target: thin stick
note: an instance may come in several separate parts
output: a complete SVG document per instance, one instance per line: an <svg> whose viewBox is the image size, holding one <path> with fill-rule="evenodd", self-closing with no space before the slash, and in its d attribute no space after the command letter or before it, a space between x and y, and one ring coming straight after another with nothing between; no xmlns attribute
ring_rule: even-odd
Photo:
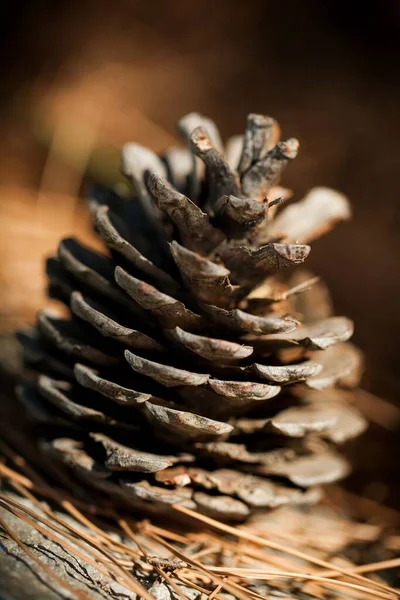
<svg viewBox="0 0 400 600"><path fill-rule="evenodd" d="M101 542L116 552L130 554L137 558L138 552L131 548L115 540L108 534L93 524L68 502L65 502L65 507L63 502L63 507L79 521L101 538ZM78 536L82 536L82 532L78 530L69 523L63 520L53 511L44 506L27 490L22 486L17 483L11 482L11 484L19 493L27 498L51 518L64 527ZM94 541L97 549L99 539L90 537L91 540ZM74 510L68 511L68 505ZM78 518L79 514L81 518Z"/></svg>
<svg viewBox="0 0 400 600"><path fill-rule="evenodd" d="M225 567L209 567L210 571L237 576L242 578L247 577L252 579L271 580L283 578L303 579L319 581L331 585L338 585L362 591L380 598L389 599L399 596L399 593L392 589L390 594L371 589L364 586L359 585L319 576L317 575L312 575L296 572L287 572L283 571L277 572L272 572L260 570L245 569L239 568L232 569Z"/></svg>
<svg viewBox="0 0 400 600"><path fill-rule="evenodd" d="M180 573L178 572L176 575L177 579L183 582L184 584L192 587L198 591L206 595L208 595L209 591L205 588L204 588L189 580Z"/></svg>
<svg viewBox="0 0 400 600"><path fill-rule="evenodd" d="M190 516L226 533L245 539L259 545L273 549L296 557L311 563L313 563L326 569L332 570L332 565L326 561L307 554L302 552L265 539L240 529L236 529L228 525L219 522L211 518L185 507L176 505L171 506L178 511ZM363 582L367 582L381 589L381 585L360 575L351 573L348 569L340 568L335 566L335 571Z"/></svg>
<svg viewBox="0 0 400 600"><path fill-rule="evenodd" d="M37 485L44 487L47 485L45 481L29 464L24 457L16 453L13 448L3 440L0 440L0 448L6 457L10 459L13 463L24 471Z"/></svg>
<svg viewBox="0 0 400 600"><path fill-rule="evenodd" d="M151 527L153 532L158 534L167 539L169 539L178 543L187 544L188 538L175 533L168 530L152 524ZM141 527L142 525L146 526L144 521L143 523L138 523L138 527Z"/></svg>
<svg viewBox="0 0 400 600"><path fill-rule="evenodd" d="M214 590L209 597L209 600L213 600L221 590L222 589L222 585L220 583ZM232 562L234 566L238 561L238 556L235 556Z"/></svg>
<svg viewBox="0 0 400 600"><path fill-rule="evenodd" d="M354 573L365 573L374 572L382 570L395 568L400 567L400 558L393 559L357 566L356 566L350 570ZM342 574L336 571L323 571L319 573L320 576L329 577L333 577L342 576Z"/></svg>
<svg viewBox="0 0 400 600"><path fill-rule="evenodd" d="M163 571L160 567L154 566L154 568L160 576L164 578L169 584L174 592L177 594L178 598L183 598L183 600L190 600L188 596L181 591L180 589L167 573Z"/></svg>
<svg viewBox="0 0 400 600"><path fill-rule="evenodd" d="M111 510L96 507L75 499L66 493L64 494L53 488L47 487L44 488L35 484L28 478L0 463L0 475L10 481L16 481L28 489L34 491L45 498L52 500L59 503L61 502L62 494L74 505L79 506L89 514L96 514L109 517L113 514Z"/></svg>
<svg viewBox="0 0 400 600"><path fill-rule="evenodd" d="M225 581L221 578L210 572L207 567L187 556L176 548L161 538L157 535L153 533L151 535L154 539L167 548L174 554L180 558L208 575L212 579L214 579L216 583L221 583L226 590L231 592L231 584ZM240 593L236 592L237 596L243 600L248 600L248 596L244 595L241 590ZM242 586L243 592L248 592Z"/></svg>
<svg viewBox="0 0 400 600"><path fill-rule="evenodd" d="M104 531L93 523L87 518L75 507L68 501L62 501L62 505L64 509L68 512L76 519L84 525L93 531L97 533L98 536L102 538L107 545L113 547L115 551L124 552L130 554L135 557L135 558L139 556L139 552L123 543L117 541L113 539L111 535Z"/></svg>
<svg viewBox="0 0 400 600"><path fill-rule="evenodd" d="M137 545L143 556L146 561L149 559L148 555L142 546L134 533L129 525L124 519L119 519L118 523L123 530L132 541ZM171 579L161 568L155 565L152 565L156 572L168 582L177 595L185 600L189 600L188 598Z"/></svg>

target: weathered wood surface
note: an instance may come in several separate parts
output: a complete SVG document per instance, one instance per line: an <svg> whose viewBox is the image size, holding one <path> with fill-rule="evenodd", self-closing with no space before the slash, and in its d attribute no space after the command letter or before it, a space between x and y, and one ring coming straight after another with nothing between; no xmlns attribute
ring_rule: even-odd
<svg viewBox="0 0 400 600"><path fill-rule="evenodd" d="M15 541L1 537L0 542L0 600L56 600L77 598L99 600L134 599L135 595L121 585L104 576L89 565L85 564L72 554L48 539L25 523L4 510L0 508L0 517L29 549L39 561L53 572L56 576L52 577L31 558ZM60 580L65 581L65 588L62 587ZM80 596L79 592L85 595Z"/></svg>

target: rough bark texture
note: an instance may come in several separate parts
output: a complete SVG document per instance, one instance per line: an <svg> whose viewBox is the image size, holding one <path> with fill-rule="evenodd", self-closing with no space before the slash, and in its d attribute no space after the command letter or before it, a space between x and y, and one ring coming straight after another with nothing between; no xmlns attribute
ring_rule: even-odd
<svg viewBox="0 0 400 600"><path fill-rule="evenodd" d="M108 599L119 600L134 599L134 595L121 585L104 576L59 545L52 542L18 518L11 515L4 510L0 508L0 517L32 552L40 562L50 568L52 572L66 584L64 589L54 578L43 569L14 541L0 538L0 597L5 600L58 600L75 597L68 589L68 585L73 587L76 591L80 590L95 600Z"/></svg>

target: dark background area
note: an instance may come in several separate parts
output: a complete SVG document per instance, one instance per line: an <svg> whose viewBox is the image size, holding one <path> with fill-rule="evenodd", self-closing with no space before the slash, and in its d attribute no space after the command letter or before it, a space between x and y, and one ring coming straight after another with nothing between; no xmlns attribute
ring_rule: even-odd
<svg viewBox="0 0 400 600"><path fill-rule="evenodd" d="M0 141L0 213L1 217L0 274L3 296L0 319L3 330L34 318L34 313L44 300L41 258L53 251L60 236L73 232L89 239L90 234L81 185L88 176L112 182L118 170L118 146L131 139L159 150L175 141L174 122L183 114L195 110L213 117L225 135L242 132L247 112L271 113L282 125L283 136L300 138L301 154L285 174L284 182L300 198L312 185L330 185L348 195L354 208L354 219L312 246L311 267L329 283L338 313L345 313L356 320L355 342L367 353L366 388L399 406L400 337L399 298L400 155L398 150L400 89L399 71L400 5L397 0L316 1L222 0L145 2L136 0L51 2L37 1L3 4L0 29L0 120L3 132ZM366 443L374 460L359 461L362 468L393 486L399 454L396 435L372 425ZM355 487L364 485L355 478Z"/></svg>

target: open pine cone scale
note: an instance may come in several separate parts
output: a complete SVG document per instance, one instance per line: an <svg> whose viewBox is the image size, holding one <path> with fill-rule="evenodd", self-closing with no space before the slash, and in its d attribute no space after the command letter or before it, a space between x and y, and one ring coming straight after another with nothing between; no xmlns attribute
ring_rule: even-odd
<svg viewBox="0 0 400 600"><path fill-rule="evenodd" d="M37 373L32 384L20 387L20 396L39 428L43 450L72 469L84 481L141 510L161 512L176 502L224 520L244 520L253 510L318 500L320 485L344 477L349 465L332 447L361 433L367 424L353 406L351 388L357 385L361 369L360 352L347 342L354 330L351 320L333 315L327 288L308 272L289 269L304 262L310 251L308 243L351 214L345 197L327 188L315 188L302 201L284 206L291 193L277 185L284 167L297 155L298 140L277 141L278 127L273 119L249 114L245 135L232 138L224 151L215 123L194 113L183 118L177 126L188 148L171 148L160 157L136 144L125 145L122 154L123 171L135 187L136 198L124 198L108 190L94 190L90 202L95 228L104 241L110 255L101 255L71 238L61 241L57 257L47 261L50 295L64 302L72 311L69 319L41 312L34 330L20 333L26 364Z"/></svg>

